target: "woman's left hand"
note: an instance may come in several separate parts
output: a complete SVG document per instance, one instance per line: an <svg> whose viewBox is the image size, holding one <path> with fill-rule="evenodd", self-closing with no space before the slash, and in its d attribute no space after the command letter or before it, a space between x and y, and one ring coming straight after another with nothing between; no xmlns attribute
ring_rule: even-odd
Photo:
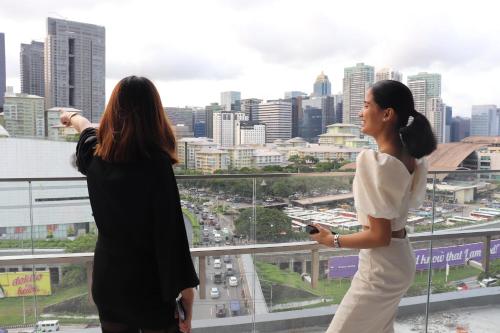
<svg viewBox="0 0 500 333"><path fill-rule="evenodd" d="M319 231L319 233L311 234L310 237L313 240L323 245L331 247L333 244L333 236L332 232L328 229L318 224L313 224L313 226L317 228Z"/></svg>

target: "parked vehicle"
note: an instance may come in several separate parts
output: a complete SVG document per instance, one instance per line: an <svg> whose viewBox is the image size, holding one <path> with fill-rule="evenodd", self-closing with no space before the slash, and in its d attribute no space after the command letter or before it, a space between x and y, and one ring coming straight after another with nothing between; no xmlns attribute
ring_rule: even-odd
<svg viewBox="0 0 500 333"><path fill-rule="evenodd" d="M226 275L228 275L229 276L234 274L233 267L231 263L227 263L226 266Z"/></svg>
<svg viewBox="0 0 500 333"><path fill-rule="evenodd" d="M479 285L484 288L489 287L496 285L496 284L498 280L495 278L493 278L489 277L491 278L486 278L479 282Z"/></svg>
<svg viewBox="0 0 500 333"><path fill-rule="evenodd" d="M224 263L231 263L232 260L230 256L228 255L224 255L223 259Z"/></svg>
<svg viewBox="0 0 500 333"><path fill-rule="evenodd" d="M216 269L220 269L222 267L221 262L221 260L219 259L215 259L213 265L214 268Z"/></svg>
<svg viewBox="0 0 500 333"><path fill-rule="evenodd" d="M35 330L38 332L50 332L59 331L60 327L59 326L59 321L57 320L46 320L44 321L38 321L35 326Z"/></svg>

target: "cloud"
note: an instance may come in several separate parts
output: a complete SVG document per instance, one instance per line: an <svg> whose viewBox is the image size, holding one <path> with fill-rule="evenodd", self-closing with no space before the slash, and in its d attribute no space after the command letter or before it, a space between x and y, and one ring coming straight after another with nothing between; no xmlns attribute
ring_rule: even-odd
<svg viewBox="0 0 500 333"><path fill-rule="evenodd" d="M186 50L179 50L150 46L142 50L141 54L134 58L130 58L125 62L115 59L108 61L107 77L118 79L125 76L133 74L147 76L157 80L169 81L190 80L213 80L236 79L241 73L241 67L227 58L211 56L209 55Z"/></svg>

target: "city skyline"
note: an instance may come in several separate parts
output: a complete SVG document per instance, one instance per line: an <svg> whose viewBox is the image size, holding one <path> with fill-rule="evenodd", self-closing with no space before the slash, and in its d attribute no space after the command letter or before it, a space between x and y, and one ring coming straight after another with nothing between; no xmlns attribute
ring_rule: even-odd
<svg viewBox="0 0 500 333"><path fill-rule="evenodd" d="M500 97L490 88L500 73L500 66L496 64L500 49L493 41L497 39L498 27L488 18L495 10L476 12L483 7L453 4L453 16L446 3L432 3L432 12L425 4L416 8L413 16L404 15L404 4L393 3L385 9L383 4L363 4L364 11L355 11L359 3L332 4L320 1L311 4L308 11L304 13L301 6L285 5L283 1L216 1L212 3L196 2L195 6L181 3L157 4L158 10L148 10L146 15L138 15L141 9L140 3L135 1L105 1L88 0L60 5L54 1L22 7L7 3L0 15L6 35L7 84L20 91L19 50L20 44L44 40L47 16L105 26L107 30L106 100L118 79L130 74L146 75L154 80L159 89L165 106L207 105L218 100L220 91L236 90L242 92L242 98L277 99L286 91L303 91L310 94L315 77L323 70L330 78L333 94L342 91L343 69L361 61L378 69L390 66L403 74L405 84L407 77L423 71L441 73L443 80L442 100L454 108L454 115L470 116L471 106L478 104L500 104ZM129 25L127 20L119 20L108 17L111 10L116 17L134 17L138 24ZM187 14L195 24L191 27L183 22ZM151 31L176 31L176 34L156 34ZM383 15L391 20L372 20L378 15ZM280 24L272 24L277 13ZM257 13L261 19L257 24L253 19ZM425 26L410 23L424 20ZM300 47L291 41L296 39L301 40ZM475 17L481 17L481 24L476 24ZM397 32L393 29L394 25L400 26Z"/></svg>

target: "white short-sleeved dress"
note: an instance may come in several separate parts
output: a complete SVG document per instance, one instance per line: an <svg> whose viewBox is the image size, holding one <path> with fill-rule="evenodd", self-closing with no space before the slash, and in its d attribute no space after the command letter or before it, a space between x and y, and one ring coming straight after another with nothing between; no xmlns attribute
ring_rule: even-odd
<svg viewBox="0 0 500 333"><path fill-rule="evenodd" d="M358 270L353 279L350 287L337 310L327 333L365 333L394 332L393 325L400 300L413 281L415 270L415 257L409 240L405 237L404 239L392 238L389 246L370 249L360 249ZM425 198L427 172L427 163L424 158L418 160L415 169L411 175L405 165L398 159L390 155L369 150L364 150L358 156L356 163L356 172L353 184L354 199L359 221L363 225L369 225L368 216L390 220L392 230L396 231L405 227L409 208L416 208L420 206Z"/></svg>

